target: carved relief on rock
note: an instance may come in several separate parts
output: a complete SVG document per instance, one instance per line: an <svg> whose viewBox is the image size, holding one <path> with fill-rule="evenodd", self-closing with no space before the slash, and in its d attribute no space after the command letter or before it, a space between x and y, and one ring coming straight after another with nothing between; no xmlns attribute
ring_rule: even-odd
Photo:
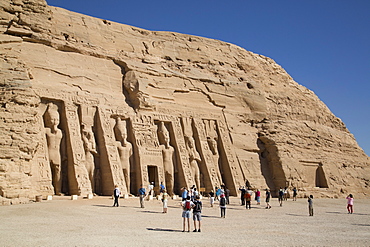
<svg viewBox="0 0 370 247"><path fill-rule="evenodd" d="M95 129L94 123L96 108L91 106L81 105L80 107L81 129L81 138L83 142L83 145L85 153L85 165L91 185L92 191L95 193L100 194L101 190L101 186L100 181L101 183L100 172L100 156L98 152L97 145L95 138L95 134L93 130Z"/></svg>
<svg viewBox="0 0 370 247"><path fill-rule="evenodd" d="M62 157L61 153L63 154L65 153L64 146L62 143L63 134L61 129L57 128L60 123L60 118L57 105L53 103L49 103L46 111L44 115L44 120L46 137L49 162L51 170L52 176L52 183L54 187L54 191L56 195L61 195L62 191Z"/></svg>
<svg viewBox="0 0 370 247"><path fill-rule="evenodd" d="M163 158L163 162L165 177L165 184L169 195L173 195L174 185L174 174L175 170L174 159L174 149L170 144L170 134L165 125L163 121L161 121L158 128L158 133L159 139L163 141L163 143L160 147L162 151Z"/></svg>
<svg viewBox="0 0 370 247"><path fill-rule="evenodd" d="M191 174L195 182L196 187L200 189L201 181L201 177L200 170L198 162L201 162L201 158L197 150L195 145L195 141L193 136L192 125L192 118L187 117L183 117L182 120L184 132L184 137L189 159L190 169Z"/></svg>
<svg viewBox="0 0 370 247"><path fill-rule="evenodd" d="M131 169L130 170L131 165L130 163L133 153L132 145L127 139L127 126L126 121L121 119L122 118L118 116L117 118L116 116L116 123L114 127L114 130L116 138L116 143L120 159L120 162L121 168L123 172L126 185L127 191L130 192L131 178L130 179Z"/></svg>

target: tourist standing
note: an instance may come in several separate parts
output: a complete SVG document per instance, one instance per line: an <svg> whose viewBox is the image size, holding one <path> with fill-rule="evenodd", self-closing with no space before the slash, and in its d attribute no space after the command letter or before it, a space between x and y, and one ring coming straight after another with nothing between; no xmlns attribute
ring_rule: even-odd
<svg viewBox="0 0 370 247"><path fill-rule="evenodd" d="M257 189L255 193L255 200L257 201L257 205L260 205L260 197L261 193L259 189Z"/></svg>
<svg viewBox="0 0 370 247"><path fill-rule="evenodd" d="M246 191L244 187L242 187L238 189L241 191L241 206L245 205L245 195Z"/></svg>
<svg viewBox="0 0 370 247"><path fill-rule="evenodd" d="M184 186L182 189L183 193L182 191L182 201L185 201L188 195L188 192L186 188Z"/></svg>
<svg viewBox="0 0 370 247"><path fill-rule="evenodd" d="M230 199L229 201L230 194L230 190L225 186L224 192L225 191L226 204L230 204Z"/></svg>
<svg viewBox="0 0 370 247"><path fill-rule="evenodd" d="M269 204L271 196L271 193L267 187L266 189L266 201L265 199L266 203L266 209L270 209L271 207L271 205Z"/></svg>
<svg viewBox="0 0 370 247"><path fill-rule="evenodd" d="M116 185L114 191L113 190L114 199L114 203L113 208L114 206L119 207L118 199L119 199L121 193L118 187L118 185Z"/></svg>
<svg viewBox="0 0 370 247"><path fill-rule="evenodd" d="M163 192L162 196L163 208L163 213L167 213L168 205L168 194L166 189L164 189Z"/></svg>
<svg viewBox="0 0 370 247"><path fill-rule="evenodd" d="M296 201L297 197L297 189L295 186L293 189L293 201Z"/></svg>
<svg viewBox="0 0 370 247"><path fill-rule="evenodd" d="M313 216L313 195L310 195L308 199L309 216Z"/></svg>
<svg viewBox="0 0 370 247"><path fill-rule="evenodd" d="M209 193L210 200L210 204L212 208L214 204L214 195L215 195L212 189Z"/></svg>
<svg viewBox="0 0 370 247"><path fill-rule="evenodd" d="M280 204L281 207L283 202L284 193L283 189L280 187L278 194L278 200Z"/></svg>
<svg viewBox="0 0 370 247"><path fill-rule="evenodd" d="M201 232L201 220L202 202L200 200L200 196L196 194L193 209L193 214L194 228L193 232ZM198 229L197 231L196 223L198 220Z"/></svg>
<svg viewBox="0 0 370 247"><path fill-rule="evenodd" d="M288 195L288 187L285 187L283 191L284 195L284 200L287 201Z"/></svg>
<svg viewBox="0 0 370 247"><path fill-rule="evenodd" d="M148 188L148 195L147 199L148 201L153 199L154 195L154 182L150 182L152 183L149 183Z"/></svg>
<svg viewBox="0 0 370 247"><path fill-rule="evenodd" d="M346 197L347 201L347 209L349 214L352 214L353 212L353 205L354 201L353 196L354 195L350 194Z"/></svg>
<svg viewBox="0 0 370 247"><path fill-rule="evenodd" d="M219 207L220 205L221 214L221 218L225 218L226 212L226 199L224 194L221 194L220 196Z"/></svg>
<svg viewBox="0 0 370 247"><path fill-rule="evenodd" d="M146 190L142 184L140 190L139 188L139 192L140 204L141 208L144 208L144 199L146 195Z"/></svg>
<svg viewBox="0 0 370 247"><path fill-rule="evenodd" d="M165 189L165 187L162 181L160 184L160 193L163 193Z"/></svg>
<svg viewBox="0 0 370 247"><path fill-rule="evenodd" d="M193 189L193 193L192 196L193 194L192 199L193 203L194 202L197 195L198 197L199 194L195 186Z"/></svg>
<svg viewBox="0 0 370 247"><path fill-rule="evenodd" d="M194 205L194 204L190 199L192 198L189 196L187 196L186 200L182 202L182 206L183 210L182 214L183 222L183 231L181 232L185 232L186 226L186 220L187 222L188 228L188 232L190 232L190 219L191 209Z"/></svg>
<svg viewBox="0 0 370 247"><path fill-rule="evenodd" d="M245 201L246 209L251 209L251 194L247 192L245 194Z"/></svg>
<svg viewBox="0 0 370 247"><path fill-rule="evenodd" d="M216 187L215 186L216 197L215 195L215 200L220 200L221 190L220 188Z"/></svg>

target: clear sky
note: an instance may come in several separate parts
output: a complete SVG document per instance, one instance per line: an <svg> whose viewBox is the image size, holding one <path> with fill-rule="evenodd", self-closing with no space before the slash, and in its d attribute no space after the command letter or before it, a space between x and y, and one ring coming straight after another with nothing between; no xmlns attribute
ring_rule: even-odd
<svg viewBox="0 0 370 247"><path fill-rule="evenodd" d="M171 31L216 39L236 44L250 51L267 56L273 59L280 65L300 84L315 92L337 117L341 118L366 153L370 156L370 0L281 0L234 0L228 1L212 0L188 0L184 1L168 0L137 0L133 1L111 0L47 0L49 5L60 7L76 12L149 30L164 31Z"/></svg>

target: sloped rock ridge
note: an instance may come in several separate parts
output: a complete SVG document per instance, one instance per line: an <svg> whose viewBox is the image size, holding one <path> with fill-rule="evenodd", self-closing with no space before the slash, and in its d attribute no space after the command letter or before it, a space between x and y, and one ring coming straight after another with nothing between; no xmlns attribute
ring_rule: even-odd
<svg viewBox="0 0 370 247"><path fill-rule="evenodd" d="M157 194L161 181L171 195L181 193L181 188L195 185L199 190L207 192L222 185L229 187L231 195L238 195L240 186L249 186L260 189L270 188L275 195L280 187L298 188L300 197L314 192L317 197L340 197L347 193L362 197L370 192L369 158L358 145L353 136L342 123L313 92L295 82L284 70L271 59L245 50L235 45L216 40L169 32L155 32L91 17L50 6L43 0L6 0L0 2L0 54L1 58L0 127L0 200L2 204L22 203L41 195L111 195L115 186L119 186L124 196L136 195L139 188L153 182Z"/></svg>

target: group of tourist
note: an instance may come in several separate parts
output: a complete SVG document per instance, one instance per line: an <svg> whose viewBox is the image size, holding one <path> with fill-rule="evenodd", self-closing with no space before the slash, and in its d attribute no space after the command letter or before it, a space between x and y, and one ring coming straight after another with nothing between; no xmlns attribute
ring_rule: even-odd
<svg viewBox="0 0 370 247"><path fill-rule="evenodd" d="M194 228L193 232L201 232L201 218L202 206L201 196L194 184L189 190L185 187L181 188L182 192L182 200L181 204L183 211L182 210L183 226L183 232L186 232L186 224L187 226L187 232L190 232L190 226L191 210L194 223ZM230 203L229 198L230 192L224 184L219 187L215 187L216 194L212 189L208 194L210 202L210 206L214 207L215 200L219 201L219 205L221 214L221 218L225 218L226 214L226 205ZM254 198L259 206L261 203L261 191L258 189L253 190L249 187L240 186L239 190L241 191L241 206L245 205L246 209L251 209L252 194L254 194ZM163 213L167 213L168 205L168 199L169 195L163 183L160 184L160 193L163 204ZM278 192L278 201L280 206L282 206L284 201L288 200L288 187L280 188ZM147 195L145 187L142 184L138 192L139 192L140 204L141 208L144 208L144 199ZM353 203L354 201L352 193L346 197L347 201L347 209L349 214L353 214ZM119 207L118 200L121 194L117 184L113 192L114 200L113 206ZM270 201L271 197L271 192L267 187L265 190L265 195L266 209L271 209ZM309 195L307 200L308 202L308 206L309 216L313 216L314 213L313 208L313 195ZM297 200L298 191L295 186L292 190L292 196L293 202ZM149 195L153 190L153 184L148 185Z"/></svg>

